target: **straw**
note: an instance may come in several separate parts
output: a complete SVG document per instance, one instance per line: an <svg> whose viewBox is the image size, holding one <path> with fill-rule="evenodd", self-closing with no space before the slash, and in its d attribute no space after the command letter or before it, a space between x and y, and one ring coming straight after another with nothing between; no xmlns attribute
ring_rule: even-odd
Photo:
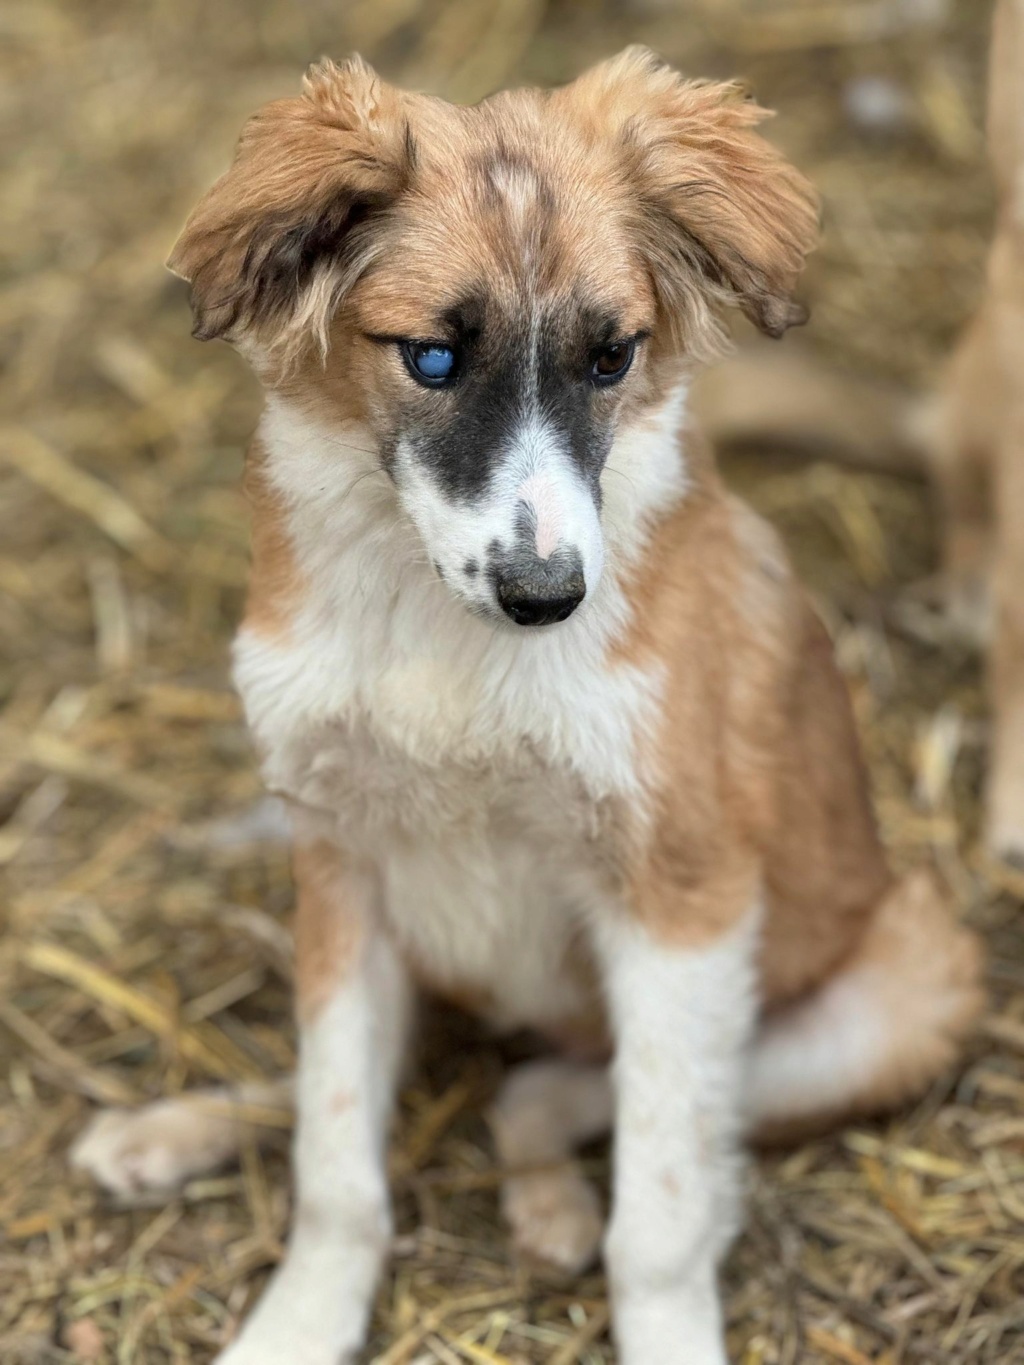
<svg viewBox="0 0 1024 1365"><path fill-rule="evenodd" d="M288 925L292 894L280 818L263 805L254 756L227 679L228 639L240 612L248 540L238 474L259 406L256 384L229 349L192 342L184 289L161 266L186 211L226 163L243 117L264 100L293 91L308 60L357 48L391 77L474 99L509 81L556 82L629 41L649 41L689 73L741 77L782 114L770 129L824 190L826 233L805 285L814 321L802 340L830 363L907 387L928 385L978 296L992 211L980 137L987 6L884 0L713 0L582 5L559 0L310 0L298 6L279 0L13 0L0 16L0 371L0 1326L0 1361L202 1365L231 1337L282 1249L288 1216L287 1114L256 1110L247 1117L281 1133L267 1154L195 1181L164 1207L116 1208L68 1168L66 1150L99 1104L129 1105L221 1081L271 1079L294 1065ZM746 1230L723 1269L731 1358L746 1365L1009 1365L1024 1361L1024 875L987 860L977 846L987 713L978 656L951 638L915 586L937 569L934 504L923 484L763 453L729 461L729 478L776 521L819 602L851 684L881 819L899 866L936 857L965 915L986 932L992 951L993 1012L961 1069L908 1111L755 1162ZM378 1294L367 1362L598 1365L614 1359L601 1271L567 1281L514 1261L497 1207L501 1176L481 1118L511 1052L446 1012L425 1015L422 1056L402 1097L391 1161L398 1229L394 1263ZM851 122L845 91L869 76L902 91L894 123L869 129ZM586 1165L604 1180L608 1153L596 1148Z"/></svg>

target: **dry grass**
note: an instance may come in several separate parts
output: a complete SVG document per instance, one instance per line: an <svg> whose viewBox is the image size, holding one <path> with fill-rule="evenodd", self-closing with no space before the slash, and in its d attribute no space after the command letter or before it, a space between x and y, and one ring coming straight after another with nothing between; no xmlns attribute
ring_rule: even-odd
<svg viewBox="0 0 1024 1365"><path fill-rule="evenodd" d="M469 98L515 77L552 81L630 38L644 37L694 72L749 75L764 99L785 109L775 131L826 192L829 232L811 274L815 344L838 361L911 381L926 379L976 297L990 201L978 136L985 6L966 0L930 27L906 27L927 5L880 0L691 0L675 7L523 0L303 0L9 0L0 13L0 141L5 161L0 211L0 429L0 865L5 882L0 949L0 1356L2 1361L203 1362L229 1334L280 1251L289 1189L285 1158L248 1156L240 1172L196 1183L168 1208L121 1211L67 1176L65 1149L95 1103L131 1104L216 1077L271 1074L291 1064L287 862L258 813L259 783L226 674L226 647L246 570L246 530L237 488L241 449L256 412L255 386L233 354L191 343L182 293L159 266L188 205L223 164L242 115L267 96L291 90L308 58L359 46L392 74ZM856 696L884 826L900 861L933 855L993 948L994 1013L962 1071L893 1123L861 1126L760 1164L753 1181L750 1228L728 1263L728 1302L734 1358L744 1364L1024 1361L1024 938L1019 906L1024 880L983 865L975 847L986 716L977 660L928 636L908 587L934 566L933 520L923 487L877 476L765 462L735 472L782 526L823 603ZM402 1236L377 1308L374 1361L608 1362L604 1284L598 1274L567 1286L511 1263L496 1215L496 1170L478 1114L501 1065L497 1050L451 1017L436 1019L417 1080L404 1096L393 1168ZM843 106L851 81L880 74L906 94L905 122L882 135L857 131Z"/></svg>

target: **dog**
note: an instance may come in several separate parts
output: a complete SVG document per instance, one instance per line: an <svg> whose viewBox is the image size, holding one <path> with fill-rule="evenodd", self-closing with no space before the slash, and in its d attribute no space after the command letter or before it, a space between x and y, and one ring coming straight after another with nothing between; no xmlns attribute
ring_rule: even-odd
<svg viewBox="0 0 1024 1365"><path fill-rule="evenodd" d="M829 645L772 529L726 491L686 412L690 377L725 346L721 310L734 305L771 337L805 318L792 290L818 230L812 188L755 130L766 113L732 85L686 80L645 50L632 47L559 90L503 92L470 109L392 88L359 59L313 67L299 97L269 104L246 125L233 165L192 213L169 263L191 285L196 337L230 339L258 373L267 401L245 472L252 517L252 582L233 667L269 787L288 799L294 834L298 1053L294 1220L287 1255L222 1365L337 1365L357 1359L391 1236L385 1166L387 1124L421 989L455 999L501 1030L536 1029L555 1050L510 1072L490 1114L499 1161L514 1170L501 1198L518 1249L575 1270L595 1257L603 1236L597 1197L571 1158L577 1145L614 1127L614 1198L605 1246L619 1359L627 1365L720 1365L727 1358L715 1270L739 1226L742 1139L799 1130L903 1103L951 1065L981 1006L979 951L925 871L894 877L878 839L847 696ZM246 1127L231 1105L281 1099L282 1086L167 1101L137 1113L100 1115L73 1158L111 1190L167 1189L234 1154Z"/></svg>
<svg viewBox="0 0 1024 1365"><path fill-rule="evenodd" d="M1018 379L1024 368L1024 124L1024 0L996 0L990 52L988 106L988 150L997 188L998 212L982 304L954 352L922 433L924 452L935 477L945 516L945 563L954 615L978 626L989 647L989 680L994 719L986 797L986 843L995 857L1024 865L1024 623L1019 590L1024 570L1024 403Z"/></svg>
<svg viewBox="0 0 1024 1365"><path fill-rule="evenodd" d="M921 396L879 383L833 373L808 355L772 354L753 346L711 375L693 403L704 431L720 446L769 442L831 456L885 472L925 473L937 491L943 526L941 593L950 634L986 651L993 722L985 797L984 841L993 858L1024 866L1024 626L1019 589L1024 570L1024 416L1017 378L1024 370L1024 204L1020 189L1024 175L1024 0L996 0L990 49L987 143L997 194L997 218L981 305L959 341L934 392Z"/></svg>

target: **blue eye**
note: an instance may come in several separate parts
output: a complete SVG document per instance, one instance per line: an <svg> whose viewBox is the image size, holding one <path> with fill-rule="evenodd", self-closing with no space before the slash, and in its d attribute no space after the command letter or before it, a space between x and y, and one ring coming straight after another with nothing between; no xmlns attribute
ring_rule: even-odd
<svg viewBox="0 0 1024 1365"><path fill-rule="evenodd" d="M453 348L439 343L423 342L403 342L402 347L404 359L412 377L422 384L429 387L442 387L454 377L456 369L456 355Z"/></svg>

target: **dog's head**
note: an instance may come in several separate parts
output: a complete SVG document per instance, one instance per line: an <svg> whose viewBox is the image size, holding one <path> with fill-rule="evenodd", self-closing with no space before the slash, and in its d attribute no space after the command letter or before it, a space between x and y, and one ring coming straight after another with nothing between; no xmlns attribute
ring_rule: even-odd
<svg viewBox="0 0 1024 1365"><path fill-rule="evenodd" d="M301 97L270 104L246 125L233 166L196 208L171 256L170 267L191 282L196 336L236 341L272 389L315 391L335 411L366 423L432 562L455 594L476 610L527 625L563 620L593 588L602 569L601 475L617 430L660 402L685 369L722 346L718 304L735 304L774 337L804 317L790 293L816 233L816 203L807 183L753 129L766 114L732 86L689 81L635 47L558 90L505 92L470 108L396 90L359 60L313 68Z"/></svg>

